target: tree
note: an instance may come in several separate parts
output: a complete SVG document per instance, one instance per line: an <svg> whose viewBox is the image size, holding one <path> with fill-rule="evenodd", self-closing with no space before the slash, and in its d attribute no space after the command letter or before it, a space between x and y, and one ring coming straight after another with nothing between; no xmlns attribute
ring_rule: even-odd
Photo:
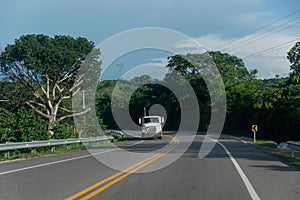
<svg viewBox="0 0 300 200"><path fill-rule="evenodd" d="M255 115L256 121L261 124L260 129L264 137L270 139L280 142L290 140L299 140L300 136L299 132L300 118L300 83L299 85L300 77L300 42L297 42L291 49L288 53L287 56L291 64L290 69L291 70L290 77L286 78L277 78L273 79L263 80L261 87L257 89L255 93L252 97L254 102L253 106L256 111Z"/></svg>
<svg viewBox="0 0 300 200"><path fill-rule="evenodd" d="M289 61L291 64L290 68L291 72L291 79L297 83L299 83L300 81L300 42L297 42L288 53L287 57Z"/></svg>
<svg viewBox="0 0 300 200"><path fill-rule="evenodd" d="M259 85L255 78L258 70L248 70L244 64L243 60L233 55L231 55L217 51L213 51L202 54L175 55L168 58L169 63L168 63L167 67L184 76L189 81L197 96L200 104L201 114L201 119L204 119L200 127L205 127L204 124L209 123L211 108L219 102L212 103L209 95L214 95L214 97L222 97L222 91L216 83L221 78L217 76L212 66L216 66L219 71L226 90L227 102L226 108L227 114L227 118L225 126L225 129L240 129L248 123L249 121L249 112L252 108L253 102L251 97L255 93L256 85ZM207 84L213 85L214 87L208 91ZM248 119L241 123L240 120L242 118ZM223 98L214 98L222 101Z"/></svg>
<svg viewBox="0 0 300 200"><path fill-rule="evenodd" d="M23 107L20 107L17 112L11 112L3 108L0 108L0 143L9 142L17 142L37 140L41 140L48 139L48 135L46 127L44 121L45 121L42 117L38 115L32 110L27 109Z"/></svg>
<svg viewBox="0 0 300 200"><path fill-rule="evenodd" d="M14 114L15 113L10 112L7 110L3 108L0 108L0 143L6 142L8 141L12 141L14 142L18 140L14 133L14 127L16 123L16 118Z"/></svg>
<svg viewBox="0 0 300 200"><path fill-rule="evenodd" d="M73 95L79 92L84 79L88 79L84 73L79 74L80 67L85 63L87 56L93 49L92 57L88 58L93 61L93 67L98 66L100 69L100 63L98 59L100 54L99 49L94 49L94 43L82 37L76 38L69 36L61 36L57 35L52 38L48 36L40 34L31 34L23 36L16 40L14 44L7 46L0 56L0 71L8 80L12 84L29 91L30 95L24 95L23 103L28 106L48 121L48 129L49 133L54 134L53 129L57 123L67 118L82 115L89 112L90 108L86 108L85 110L78 112L70 109L70 103L68 103ZM15 94L5 95L12 102Z"/></svg>

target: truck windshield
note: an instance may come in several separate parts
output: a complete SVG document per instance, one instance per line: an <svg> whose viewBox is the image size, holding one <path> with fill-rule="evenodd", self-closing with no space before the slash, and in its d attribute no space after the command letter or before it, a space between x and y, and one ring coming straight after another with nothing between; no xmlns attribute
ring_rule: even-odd
<svg viewBox="0 0 300 200"><path fill-rule="evenodd" d="M159 123L159 119L157 118L144 118L144 123Z"/></svg>

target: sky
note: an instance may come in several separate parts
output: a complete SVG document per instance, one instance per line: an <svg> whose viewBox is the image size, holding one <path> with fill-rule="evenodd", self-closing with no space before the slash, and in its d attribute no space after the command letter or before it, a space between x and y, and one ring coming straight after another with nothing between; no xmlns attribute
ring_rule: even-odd
<svg viewBox="0 0 300 200"><path fill-rule="evenodd" d="M195 40L206 50L227 52L243 59L248 69L259 69L258 78L272 78L276 75L283 77L289 74L289 65L286 54L293 45L300 40L300 0L211 0L207 1L195 0L153 0L149 1L133 0L39 0L0 0L0 49L4 49L6 45L13 44L14 40L25 34L70 35L74 37L86 37L97 45L118 33L132 29L147 27L158 27L170 29L184 34L192 39L175 40L173 46L179 53L197 52L195 45L191 40ZM114 79L135 66L147 62L152 62L165 64L168 53L159 51L145 51L138 53L129 53L126 59L123 54L114 61L104 75L104 79Z"/></svg>

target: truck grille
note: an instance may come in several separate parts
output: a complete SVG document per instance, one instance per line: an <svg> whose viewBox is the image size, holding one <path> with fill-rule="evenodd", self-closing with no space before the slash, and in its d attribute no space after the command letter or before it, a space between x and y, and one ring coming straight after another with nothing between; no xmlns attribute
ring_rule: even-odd
<svg viewBox="0 0 300 200"><path fill-rule="evenodd" d="M155 134L156 132L156 127L147 127L146 132L149 134Z"/></svg>

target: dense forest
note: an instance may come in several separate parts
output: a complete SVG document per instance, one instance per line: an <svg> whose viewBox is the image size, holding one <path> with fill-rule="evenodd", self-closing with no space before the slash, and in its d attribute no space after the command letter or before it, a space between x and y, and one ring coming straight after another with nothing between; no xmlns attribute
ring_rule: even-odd
<svg viewBox="0 0 300 200"><path fill-rule="evenodd" d="M241 59L231 55L219 52L208 52L212 57L222 76L226 91L227 101L226 119L223 131L222 133L251 136L251 125L256 123L259 127L258 137L266 139L270 139L278 142L290 140L300 140L300 135L299 131L300 125L300 97L299 70L299 60L292 60L300 54L299 47L300 43L297 43L293 49L289 52L288 57L292 64L290 76L285 78L277 78L262 80L256 78L257 70L249 71ZM139 117L143 115L143 107L149 108L152 104L160 104L166 109L168 118L172 118L165 125L165 130L177 130L180 119L180 110L178 102L172 92L159 83L166 80L155 81L155 84L147 84L135 91L131 98L129 108L133 119L136 123ZM190 54L186 55L176 55L169 58L169 63L166 67L175 69L189 81L195 92L198 98L201 115L198 131L206 131L206 125L209 124L211 109L209 95L205 83L196 70L192 70L193 66L186 61L186 57L197 58L198 54ZM116 80L99 82L96 95L97 109L98 115L109 128L118 128L114 122L110 108L111 96L113 90L117 82ZM127 81L129 86L133 86L139 82L149 82L150 77L143 76Z"/></svg>
<svg viewBox="0 0 300 200"><path fill-rule="evenodd" d="M91 86L83 85L79 72L81 64L90 64L93 70L100 66L99 57L101 60L100 52L93 43L84 38L73 38L69 36L55 36L51 38L44 35L26 35L16 40L15 44L7 46L0 56L1 75L0 84L0 143L9 142L39 140L54 138L79 137L78 132L74 126L73 116L83 116L90 111L88 107L77 111L71 111L71 95L80 92L82 88ZM251 135L251 124L259 124L258 137L277 141L300 140L300 41L286 54L290 64L290 73L288 77L267 79L263 80L256 78L258 70L248 70L242 59L226 53L215 51L207 52L214 62L221 74L225 86L227 102L225 123L223 133L241 135ZM147 83L136 90L130 98L129 104L130 114L133 120L137 123L139 117L143 115L144 107L149 108L155 104L160 104L165 108L168 119L164 127L165 130L176 130L180 121L180 109L178 101L173 93L161 83L172 77L172 73L177 73L185 77L193 88L198 99L201 116L198 131L206 131L206 125L210 122L211 104L206 84L201 75L202 71L187 61L200 59L201 55L197 54L169 56L167 67L170 71L163 80L156 80L151 84L151 77L146 75L127 80L122 80L126 87L132 87L142 83ZM118 129L111 111L111 100L113 91L119 80L100 80L96 86L95 103L98 120L102 126L111 129ZM121 112L124 107L121 96L117 106ZM94 50L90 57L86 58L86 54ZM88 80L95 80L95 77L88 77ZM100 70L93 74L100 75Z"/></svg>

